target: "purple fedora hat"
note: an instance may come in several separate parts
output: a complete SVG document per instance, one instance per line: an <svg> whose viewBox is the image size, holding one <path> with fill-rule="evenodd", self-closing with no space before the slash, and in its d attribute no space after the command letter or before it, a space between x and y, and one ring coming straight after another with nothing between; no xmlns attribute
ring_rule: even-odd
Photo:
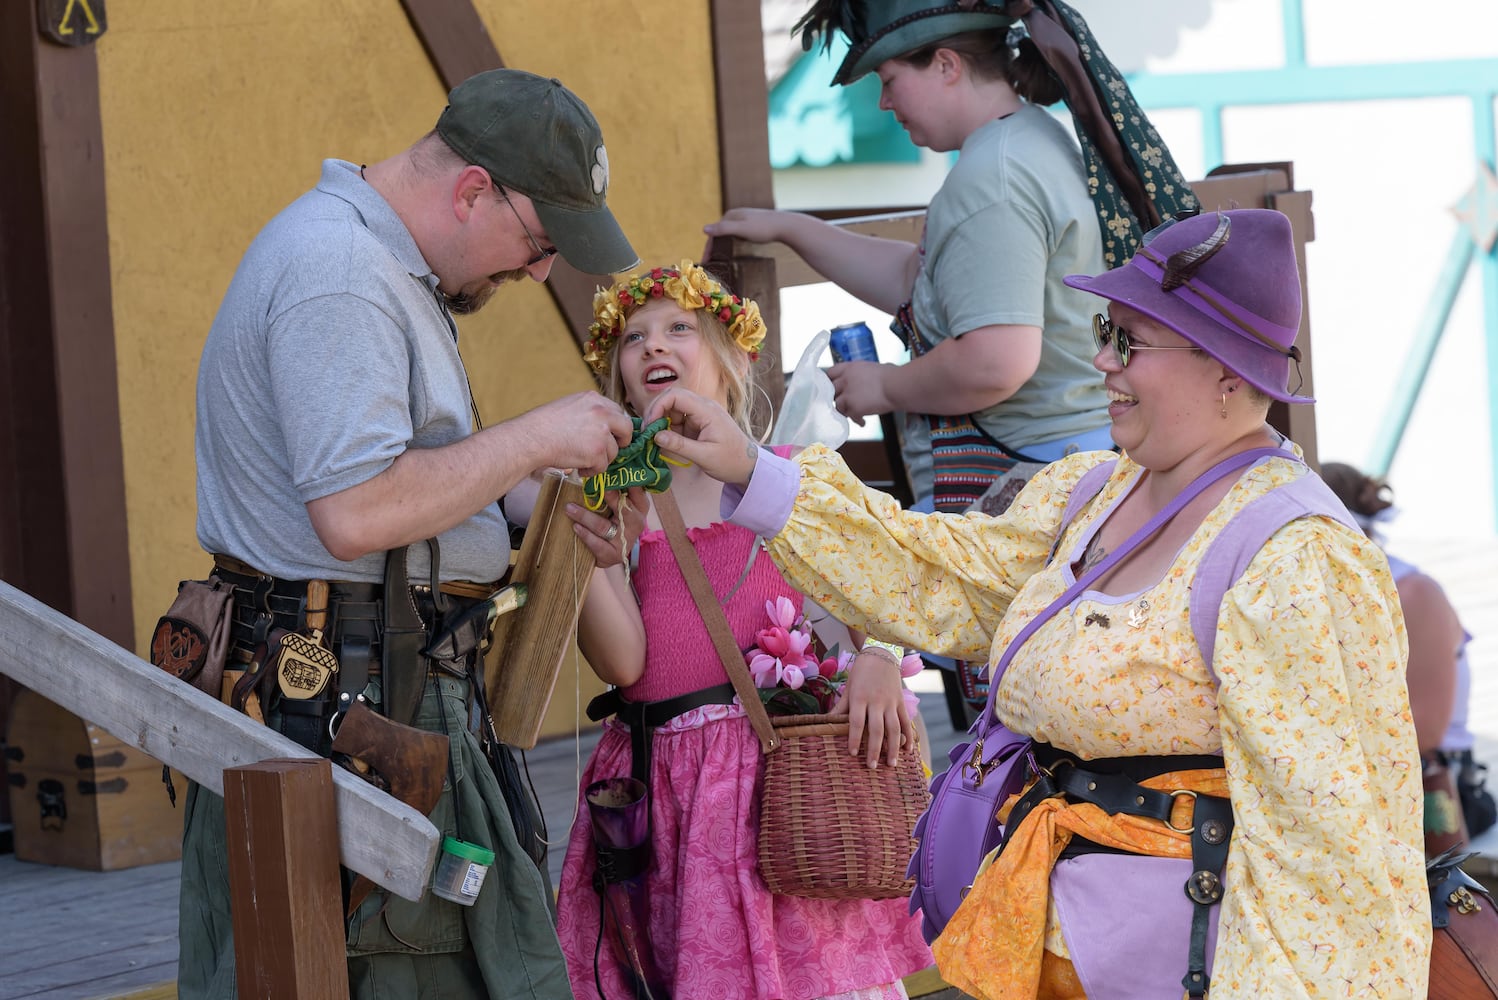
<svg viewBox="0 0 1498 1000"><path fill-rule="evenodd" d="M1129 307L1174 330L1270 397L1289 403L1312 403L1315 399L1286 391L1291 360L1299 364L1301 352L1293 346L1301 316L1300 281L1290 223L1283 213L1265 209L1245 209L1201 214L1156 231L1125 265L1095 276L1069 275L1065 283Z"/></svg>

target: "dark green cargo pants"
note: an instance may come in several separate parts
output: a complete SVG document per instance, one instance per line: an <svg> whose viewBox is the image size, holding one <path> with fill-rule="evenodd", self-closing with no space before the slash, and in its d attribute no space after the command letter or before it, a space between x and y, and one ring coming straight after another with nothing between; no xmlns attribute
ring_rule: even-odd
<svg viewBox="0 0 1498 1000"><path fill-rule="evenodd" d="M572 997L554 926L549 882L519 847L499 786L474 736L467 731L466 682L446 677L430 681L415 723L423 729L448 733L456 795L449 783L431 817L440 832L492 849L496 855L475 905L466 908L428 893L416 904L376 889L348 922L348 955L351 995L356 1000L528 1000ZM193 783L186 794L180 906L178 996L183 1000L232 1000L236 994L223 799Z"/></svg>

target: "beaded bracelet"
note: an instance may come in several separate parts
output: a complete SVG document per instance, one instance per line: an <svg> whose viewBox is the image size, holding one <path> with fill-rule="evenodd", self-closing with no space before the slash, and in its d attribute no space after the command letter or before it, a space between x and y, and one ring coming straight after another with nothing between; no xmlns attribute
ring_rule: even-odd
<svg viewBox="0 0 1498 1000"><path fill-rule="evenodd" d="M904 658L904 650L902 646L866 637L859 653L870 652L880 652L888 655L893 663L898 666Z"/></svg>

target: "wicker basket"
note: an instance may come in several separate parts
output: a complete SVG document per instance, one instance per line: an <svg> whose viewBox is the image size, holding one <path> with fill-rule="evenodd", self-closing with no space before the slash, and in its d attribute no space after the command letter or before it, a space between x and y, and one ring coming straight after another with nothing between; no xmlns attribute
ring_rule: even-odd
<svg viewBox="0 0 1498 1000"><path fill-rule="evenodd" d="M897 765L871 768L848 752L848 716L796 715L771 718L782 744L766 757L758 844L761 875L773 893L825 899L885 899L909 896L914 884L905 874L915 845L910 834L930 798L920 758L913 745L902 748Z"/></svg>
<svg viewBox="0 0 1498 1000"><path fill-rule="evenodd" d="M668 490L655 496L654 504L679 565L725 669L736 690L765 753L758 848L761 874L772 893L828 899L888 899L910 895L915 883L905 875L915 846L911 834L930 798L923 769L915 747L902 748L897 765L872 768L848 753L848 716L812 715L769 717L717 597L692 546L673 494Z"/></svg>

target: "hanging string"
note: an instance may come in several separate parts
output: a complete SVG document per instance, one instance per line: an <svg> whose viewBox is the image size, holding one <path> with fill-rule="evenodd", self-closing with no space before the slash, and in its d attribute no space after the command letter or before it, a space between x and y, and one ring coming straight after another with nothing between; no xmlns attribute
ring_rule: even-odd
<svg viewBox="0 0 1498 1000"><path fill-rule="evenodd" d="M758 437L757 442L762 446L767 444L774 430L775 416L775 408L767 390L759 383L755 381L754 386L764 398L766 406L767 422L763 432Z"/></svg>

